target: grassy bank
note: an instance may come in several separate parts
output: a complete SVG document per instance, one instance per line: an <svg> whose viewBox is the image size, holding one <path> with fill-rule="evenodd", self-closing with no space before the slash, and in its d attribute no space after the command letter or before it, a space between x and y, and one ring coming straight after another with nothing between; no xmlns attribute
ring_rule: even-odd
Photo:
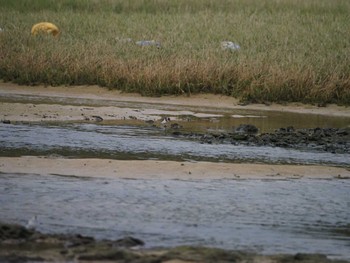
<svg viewBox="0 0 350 263"><path fill-rule="evenodd" d="M147 0L140 1L96 0L16 0L12 1L0 0L0 26L3 30L0 34L0 78L22 84L78 85L93 84L150 95L174 94L208 92L230 95L254 102L276 101L296 101L316 103L334 103L350 105L350 1L346 0L211 0ZM41 21L54 22L62 31L58 39L46 36L30 37L31 25ZM222 50L220 42L226 40L238 43L242 48L238 51ZM136 40L158 40L162 44L159 49L154 46L142 47L135 45Z"/></svg>

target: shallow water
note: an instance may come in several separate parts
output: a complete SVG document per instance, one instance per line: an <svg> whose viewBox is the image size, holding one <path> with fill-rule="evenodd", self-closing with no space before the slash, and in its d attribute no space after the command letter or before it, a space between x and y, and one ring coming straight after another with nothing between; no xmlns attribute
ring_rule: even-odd
<svg viewBox="0 0 350 263"><path fill-rule="evenodd" d="M57 154L68 157L80 157L126 159L196 160L242 162L286 163L303 164L325 164L343 166L349 166L350 154L336 154L324 152L314 152L272 147L239 146L227 144L203 144L198 141L180 138L168 134L165 130L153 127L127 126L115 126L88 124L44 125L31 124L0 124L0 156L42 155Z"/></svg>
<svg viewBox="0 0 350 263"><path fill-rule="evenodd" d="M258 127L261 132L272 132L276 129L283 127L293 126L295 128L313 128L317 127L324 128L343 128L350 125L350 116L332 116L312 114L307 114L286 112L240 109L224 109L219 107L197 107L162 104L135 102L95 99L71 98L55 96L54 97L46 96L9 94L3 93L0 96L0 102L47 104L72 105L81 106L104 107L112 106L116 107L150 111L155 110L164 111L164 114L171 117L175 116L183 121L190 121L187 123L182 123L184 126L193 130L201 131L209 129L220 130L232 130L232 127L236 127L242 124L252 124ZM213 115L213 117L194 118L193 114L204 114ZM189 115L179 115L179 112L189 111Z"/></svg>
<svg viewBox="0 0 350 263"><path fill-rule="evenodd" d="M212 246L230 249L240 249L264 253L322 253L334 257L350 259L350 235L340 230L346 227L349 231L350 211L350 180L233 180L225 179L192 181L148 179L143 180L78 178L55 176L0 174L0 220L25 224L33 215L38 215L37 229L44 232L71 233L78 233L102 239L116 239L129 235L140 238L146 242L146 247L173 246L186 244Z"/></svg>

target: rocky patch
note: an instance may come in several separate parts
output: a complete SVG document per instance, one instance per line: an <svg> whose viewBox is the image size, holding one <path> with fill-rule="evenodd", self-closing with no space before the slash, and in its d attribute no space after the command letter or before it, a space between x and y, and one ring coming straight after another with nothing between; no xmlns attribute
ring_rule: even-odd
<svg viewBox="0 0 350 263"><path fill-rule="evenodd" d="M280 263L284 262L293 263L344 263L349 261L327 259L326 255L314 254L304 254L298 253L294 255L260 255L253 253L238 251L233 251L214 248L189 246L182 246L173 248L155 249L139 249L145 243L138 239L132 237L128 237L114 241L106 240L95 240L95 238L78 235L56 235L44 234L34 230L28 230L24 227L19 225L13 224L0 223L0 262L123 262L147 263L176 262L236 262L240 263L247 262L267 262Z"/></svg>
<svg viewBox="0 0 350 263"><path fill-rule="evenodd" d="M258 129L252 125L242 125L230 132L212 133L188 133L177 131L172 132L174 136L180 136L192 139L199 140L203 143L214 144L227 144L253 146L264 146L288 148L301 149L301 150L327 152L333 153L346 154L350 153L350 130L347 128L340 129L336 128L320 128L296 129L292 126L278 129L270 133L258 133Z"/></svg>

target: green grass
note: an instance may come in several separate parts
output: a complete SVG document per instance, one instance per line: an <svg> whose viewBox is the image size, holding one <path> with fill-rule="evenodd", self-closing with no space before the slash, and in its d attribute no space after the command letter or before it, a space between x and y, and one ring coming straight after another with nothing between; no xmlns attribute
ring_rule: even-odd
<svg viewBox="0 0 350 263"><path fill-rule="evenodd" d="M229 95L253 102L278 102L333 103L350 105L350 1L346 0L143 0L12 0L0 0L0 28L5 29L0 34L0 78L21 84L76 85L96 84L129 92L138 92L144 95L187 94L207 92ZM55 39L49 36L31 37L30 32L32 24L46 20L57 25L61 30L60 39ZM133 42L123 42L127 37L136 40L156 40L161 42L162 48L136 46ZM236 42L242 47L237 53L221 49L220 42L226 40Z"/></svg>

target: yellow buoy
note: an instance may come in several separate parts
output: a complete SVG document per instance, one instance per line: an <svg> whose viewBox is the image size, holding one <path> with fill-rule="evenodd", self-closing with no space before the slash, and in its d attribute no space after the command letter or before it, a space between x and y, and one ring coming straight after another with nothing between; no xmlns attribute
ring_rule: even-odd
<svg viewBox="0 0 350 263"><path fill-rule="evenodd" d="M54 36L58 36L60 32L57 26L51 23L47 22L42 22L34 25L33 26L31 30L31 34L34 35L40 34L43 33L47 34L51 34Z"/></svg>

